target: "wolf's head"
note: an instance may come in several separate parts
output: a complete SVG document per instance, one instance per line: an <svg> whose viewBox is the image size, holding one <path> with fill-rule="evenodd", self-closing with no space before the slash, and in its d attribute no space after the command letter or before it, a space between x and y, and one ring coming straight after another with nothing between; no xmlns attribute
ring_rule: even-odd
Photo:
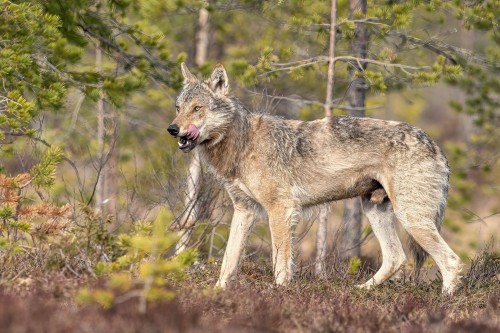
<svg viewBox="0 0 500 333"><path fill-rule="evenodd" d="M200 80L190 72L186 65L182 63L181 68L184 79L184 83L183 88L176 100L176 117L168 128L168 132L175 137L179 137L179 148L184 152L189 152L197 145L210 144L214 144L222 140L234 117L234 109L231 101L228 96L229 90L228 78L224 67L220 64L216 66L208 79L204 81Z"/></svg>

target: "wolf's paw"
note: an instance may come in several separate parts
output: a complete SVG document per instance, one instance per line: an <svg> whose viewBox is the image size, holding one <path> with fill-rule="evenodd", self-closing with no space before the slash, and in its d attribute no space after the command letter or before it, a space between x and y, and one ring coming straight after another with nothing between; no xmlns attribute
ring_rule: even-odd
<svg viewBox="0 0 500 333"><path fill-rule="evenodd" d="M356 286L354 287L361 289L368 290L374 287L375 286L373 282L371 281L373 280L370 280L365 283L361 284L354 285Z"/></svg>
<svg viewBox="0 0 500 333"><path fill-rule="evenodd" d="M227 285L227 281L218 280L214 287L214 290L223 290L225 289Z"/></svg>

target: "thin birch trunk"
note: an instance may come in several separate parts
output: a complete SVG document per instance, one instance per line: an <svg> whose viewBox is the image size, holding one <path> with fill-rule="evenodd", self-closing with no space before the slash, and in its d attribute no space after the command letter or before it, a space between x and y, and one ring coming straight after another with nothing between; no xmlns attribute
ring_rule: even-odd
<svg viewBox="0 0 500 333"><path fill-rule="evenodd" d="M103 208L103 203L105 194L104 191L105 187L104 162L104 138L105 134L104 121L105 114L104 105L104 98L102 88L100 91L100 96L97 102L97 133L98 165L98 175L96 187L95 192L95 197L94 206L96 213L104 213ZM102 52L100 48L96 47L95 55L96 69L98 73L102 70Z"/></svg>
<svg viewBox="0 0 500 333"><path fill-rule="evenodd" d="M196 149L192 151L192 156L188 170L187 185L187 193L185 199L185 212L180 222L182 230L179 233L180 239L176 245L175 252L177 254L185 250L190 238L192 230L191 226L193 225L198 217L199 209L199 204L198 200L201 183L201 164L199 159L199 155Z"/></svg>
<svg viewBox="0 0 500 333"><path fill-rule="evenodd" d="M344 210L341 227L339 251L341 257L347 259L354 256L359 257L360 253L362 222L362 210L360 197L344 200ZM365 115L366 85L365 79L361 76L355 76L355 71L364 71L366 67L366 63L362 63L362 68L349 68L349 82L351 82L347 95L348 104L353 108L347 111L349 116L362 117ZM351 55L364 59L367 58L368 40L368 35L366 27L362 23L358 23L356 29L356 36L351 49ZM351 20L355 11L360 11L365 15L367 8L367 0L350 0L349 7Z"/></svg>
<svg viewBox="0 0 500 333"><path fill-rule="evenodd" d="M179 232L180 240L176 245L175 252L177 254L185 250L189 241L192 231L191 227L198 218L199 210L199 193L201 186L202 172L199 154L196 148L192 152L192 157L190 163L187 181L187 194L185 200L185 213L181 221L181 228L184 228ZM209 13L205 6L199 10L197 29L195 36L195 62L197 66L202 66L205 62L207 57L209 40Z"/></svg>
<svg viewBox="0 0 500 333"><path fill-rule="evenodd" d="M118 115L118 110L113 107L110 110L111 129L112 141L109 155L109 159L105 170L105 186L106 184L105 193L105 207L107 207L107 212L114 216L113 222L108 229L112 230L116 230L120 223L120 218L118 212L118 193L119 161L118 128L119 124Z"/></svg>
<svg viewBox="0 0 500 333"><path fill-rule="evenodd" d="M197 31L195 37L195 62L198 67L202 66L205 62L207 58L208 49L209 41L209 11L204 7L200 9L198 18Z"/></svg>
<svg viewBox="0 0 500 333"><path fill-rule="evenodd" d="M336 0L332 0L331 7L330 35L329 42L329 63L327 81L327 86L325 106L324 110L325 112L325 117L332 116L332 106L334 82L334 66L336 31L337 8L337 4ZM328 206L324 205L320 210L317 234L316 252L315 275L325 277L325 265L327 241L327 225L329 212L328 210Z"/></svg>

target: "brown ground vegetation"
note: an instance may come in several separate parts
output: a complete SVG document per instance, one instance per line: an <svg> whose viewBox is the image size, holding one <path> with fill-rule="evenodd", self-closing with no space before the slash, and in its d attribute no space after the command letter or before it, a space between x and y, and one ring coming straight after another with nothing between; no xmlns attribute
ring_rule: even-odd
<svg viewBox="0 0 500 333"><path fill-rule="evenodd" d="M369 291L356 289L354 285L366 278L367 270L355 275L338 273L344 268L340 265L332 266L331 272L325 280L316 279L308 269L302 269L294 282L287 288L275 287L272 282L271 267L267 261L247 261L242 266L239 282L231 285L227 290L215 292L211 289L217 276L217 266L200 264L192 268L184 281L170 284L179 293L173 301L149 304L146 314L139 313L136 299L131 299L115 305L106 310L97 305L90 304L82 305L74 301L75 292L82 286L99 285L99 280L83 278L77 279L58 274L20 279L4 287L0 294L0 326L3 332L163 332L448 332L500 332L500 257L495 254L484 254L472 263L471 267L464 275L462 286L454 296L441 296L440 291L440 281L418 282L404 276L400 281L392 281Z"/></svg>

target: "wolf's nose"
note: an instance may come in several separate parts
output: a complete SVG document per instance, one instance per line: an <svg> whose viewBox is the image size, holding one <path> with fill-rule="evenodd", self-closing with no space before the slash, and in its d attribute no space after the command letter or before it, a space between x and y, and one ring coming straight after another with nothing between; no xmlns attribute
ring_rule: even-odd
<svg viewBox="0 0 500 333"><path fill-rule="evenodd" d="M179 128L176 124L172 124L168 127L167 131L173 136L177 136L179 132Z"/></svg>

